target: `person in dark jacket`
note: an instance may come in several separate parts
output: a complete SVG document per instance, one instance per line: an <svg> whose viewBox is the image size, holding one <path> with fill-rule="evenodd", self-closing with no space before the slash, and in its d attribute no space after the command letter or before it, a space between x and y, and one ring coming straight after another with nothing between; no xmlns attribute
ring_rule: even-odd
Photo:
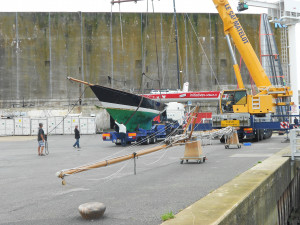
<svg viewBox="0 0 300 225"><path fill-rule="evenodd" d="M41 156L46 156L43 154L43 150L45 145L45 137L43 128L43 124L41 123L39 123L38 139L38 155Z"/></svg>
<svg viewBox="0 0 300 225"><path fill-rule="evenodd" d="M76 142L75 142L73 146L75 149L77 145L77 148L80 148L79 144L80 134L80 133L78 129L78 125L76 125L74 130Z"/></svg>
<svg viewBox="0 0 300 225"><path fill-rule="evenodd" d="M299 119L298 121L297 117L294 118L294 123L295 125L299 125Z"/></svg>

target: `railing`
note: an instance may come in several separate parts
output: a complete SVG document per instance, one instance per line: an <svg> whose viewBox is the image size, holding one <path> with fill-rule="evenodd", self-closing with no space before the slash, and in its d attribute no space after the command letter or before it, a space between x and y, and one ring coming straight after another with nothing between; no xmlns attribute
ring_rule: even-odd
<svg viewBox="0 0 300 225"><path fill-rule="evenodd" d="M297 157L300 157L300 129L292 129L290 132L290 136L291 152L291 159L294 160L296 156Z"/></svg>

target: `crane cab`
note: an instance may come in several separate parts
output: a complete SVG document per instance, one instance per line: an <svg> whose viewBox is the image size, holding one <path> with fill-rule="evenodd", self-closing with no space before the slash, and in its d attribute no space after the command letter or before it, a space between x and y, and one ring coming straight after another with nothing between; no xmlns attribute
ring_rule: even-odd
<svg viewBox="0 0 300 225"><path fill-rule="evenodd" d="M220 103L220 111L222 114L231 113L249 113L252 115L263 116L268 113L275 113L276 110L274 100L271 95L267 95L263 94L260 93L254 96L250 95L248 95L246 90L242 89L240 90L235 90L225 91L221 94Z"/></svg>
<svg viewBox="0 0 300 225"><path fill-rule="evenodd" d="M220 104L220 109L221 113L241 113L248 112L247 101L247 91L245 90L232 90L228 91L223 91L222 95L221 93Z"/></svg>

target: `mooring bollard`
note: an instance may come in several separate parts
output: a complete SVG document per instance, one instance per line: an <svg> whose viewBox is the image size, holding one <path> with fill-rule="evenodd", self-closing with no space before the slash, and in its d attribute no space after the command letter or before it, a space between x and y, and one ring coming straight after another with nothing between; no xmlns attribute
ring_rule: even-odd
<svg viewBox="0 0 300 225"><path fill-rule="evenodd" d="M89 203L85 203L79 206L78 209L82 217L83 218L88 220L97 219L103 216L104 213L106 209L106 207L103 203L97 202L87 202Z"/></svg>

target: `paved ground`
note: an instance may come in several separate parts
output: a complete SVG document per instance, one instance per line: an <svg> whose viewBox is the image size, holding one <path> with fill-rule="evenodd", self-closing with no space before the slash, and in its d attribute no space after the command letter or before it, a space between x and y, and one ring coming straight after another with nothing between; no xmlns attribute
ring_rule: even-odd
<svg viewBox="0 0 300 225"><path fill-rule="evenodd" d="M205 163L199 164L194 163L186 164L179 164L179 158L183 156L184 146L176 147L142 157L137 160L137 175L133 175L133 160L111 166L73 175L66 178L67 186L61 186L61 180L56 177L55 173L63 169L71 168L110 157L134 152L146 147L130 148L124 148L116 146L109 142L103 142L100 135L90 135L81 137L82 150L78 151L72 148L74 140L73 136L49 136L50 155L43 157L37 155L37 142L35 137L18 137L6 138L0 137L0 188L1 192L0 199L0 224L35 225L75 225L79 224L132 225L161 224L160 216L170 211L175 214L248 169L289 144L281 143L283 136L274 135L271 139L256 143L249 147L244 146L240 149L226 149L217 141L213 141L214 145L202 147L204 152L208 159ZM103 202L107 207L104 217L100 220L88 222L80 218L78 210L78 205L92 201Z"/></svg>

